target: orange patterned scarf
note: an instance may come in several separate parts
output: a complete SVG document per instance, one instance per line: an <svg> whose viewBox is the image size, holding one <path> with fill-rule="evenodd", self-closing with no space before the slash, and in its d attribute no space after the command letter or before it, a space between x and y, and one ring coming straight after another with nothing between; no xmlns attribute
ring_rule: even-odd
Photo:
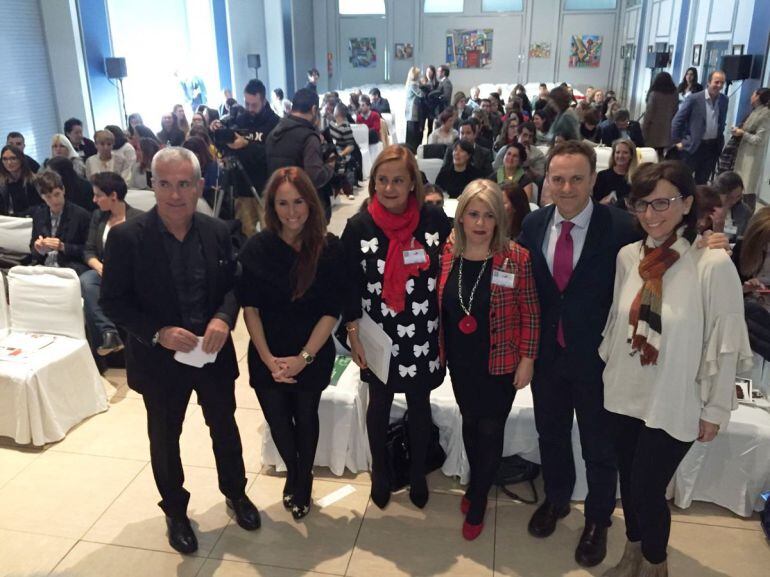
<svg viewBox="0 0 770 577"><path fill-rule="evenodd" d="M643 245L644 257L640 262L638 270L643 283L631 306L629 317L629 339L633 353L640 352L640 361L642 365L653 365L657 364L662 332L662 321L661 316L663 275L680 257L680 253L670 247L678 240L675 231L660 247L651 247Z"/></svg>

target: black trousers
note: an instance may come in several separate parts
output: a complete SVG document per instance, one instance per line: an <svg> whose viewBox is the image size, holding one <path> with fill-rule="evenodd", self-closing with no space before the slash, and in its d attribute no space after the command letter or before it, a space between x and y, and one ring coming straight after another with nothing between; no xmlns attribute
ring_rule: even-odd
<svg viewBox="0 0 770 577"><path fill-rule="evenodd" d="M367 430L372 458L372 483L382 485L389 483L389 462L386 444L390 413L394 395L386 386L379 382L369 382L369 401L366 418ZM429 398L430 391L406 392L408 412L408 426L411 458L410 483L419 485L424 482L427 454L431 432L432 422ZM375 379L372 375L370 379Z"/></svg>
<svg viewBox="0 0 770 577"><path fill-rule="evenodd" d="M147 415L152 470L161 498L159 505L166 515L173 517L185 516L190 494L183 488L184 476L180 454L179 440L188 403L194 389L210 433L217 468L219 489L227 497L233 499L244 495L246 480L241 441L235 418L235 406L234 383L209 382L200 380L198 369L181 367L178 374L168 381L147 387L142 393Z"/></svg>
<svg viewBox="0 0 770 577"><path fill-rule="evenodd" d="M407 121L406 128L406 145L415 155L418 148L422 141L423 133L422 134L421 122L417 121Z"/></svg>
<svg viewBox="0 0 770 577"><path fill-rule="evenodd" d="M713 172L720 153L718 139L703 140L695 151L691 154L686 154L684 160L694 173L694 177L696 184L706 184L709 180Z"/></svg>
<svg viewBox="0 0 770 577"><path fill-rule="evenodd" d="M670 513L666 497L666 489L677 468L689 450L693 443L677 440L661 429L648 428L643 421L611 412L612 428L614 435L620 478L621 496L628 541L641 542L643 556L651 563L658 564L666 560L671 521Z"/></svg>
<svg viewBox="0 0 770 577"><path fill-rule="evenodd" d="M603 405L603 383L600 375L586 375L576 373L566 353L562 351L555 360L547 365L540 363L535 372L532 385L536 426L538 433L546 499L557 507L569 504L576 480L576 476L571 437L573 422L573 414L577 416L583 457L586 467L588 494L585 501L585 516L587 520L602 526L609 526L616 501L617 479L617 468L612 440L608 431L609 416Z"/></svg>
<svg viewBox="0 0 770 577"><path fill-rule="evenodd" d="M502 456L504 441L504 433L507 415L469 416L463 414L462 421L462 430L463 440L470 467L470 482L465 495L470 501L470 507L466 518L469 523L476 525L483 521L489 491L494 481Z"/></svg>
<svg viewBox="0 0 770 577"><path fill-rule="evenodd" d="M319 426L318 409L322 391L292 391L288 385L286 389L258 389L256 393L277 449L287 468L286 493L293 495L295 504L302 506L310 502L312 487L312 471L319 435Z"/></svg>

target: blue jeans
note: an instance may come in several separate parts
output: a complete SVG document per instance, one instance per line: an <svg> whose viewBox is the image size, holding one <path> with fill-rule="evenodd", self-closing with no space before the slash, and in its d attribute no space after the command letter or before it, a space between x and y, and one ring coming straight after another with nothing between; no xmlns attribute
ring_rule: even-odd
<svg viewBox="0 0 770 577"><path fill-rule="evenodd" d="M102 335L106 332L117 332L116 326L104 313L98 303L100 295L101 283L101 277L95 270L91 269L80 275L81 292L84 300L84 309L86 322L92 343L93 347L98 347L102 341Z"/></svg>

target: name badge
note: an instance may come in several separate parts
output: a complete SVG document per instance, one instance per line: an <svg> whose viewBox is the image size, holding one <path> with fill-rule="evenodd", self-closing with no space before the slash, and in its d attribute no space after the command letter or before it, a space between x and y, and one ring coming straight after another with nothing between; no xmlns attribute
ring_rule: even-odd
<svg viewBox="0 0 770 577"><path fill-rule="evenodd" d="M494 269L492 277L492 284L504 287L510 288L514 288L515 278L515 273L508 273L498 269Z"/></svg>
<svg viewBox="0 0 770 577"><path fill-rule="evenodd" d="M403 251L404 264L408 265L413 264L421 264L427 262L427 257L426 253L424 249L420 248L421 249L415 249Z"/></svg>
<svg viewBox="0 0 770 577"><path fill-rule="evenodd" d="M737 235L737 226L733 225L725 225L723 230L724 234L729 235Z"/></svg>

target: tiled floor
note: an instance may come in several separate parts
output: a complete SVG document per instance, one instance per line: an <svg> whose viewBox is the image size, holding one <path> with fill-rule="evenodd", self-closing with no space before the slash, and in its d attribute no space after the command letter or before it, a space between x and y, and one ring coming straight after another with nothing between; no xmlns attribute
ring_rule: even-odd
<svg viewBox="0 0 770 577"><path fill-rule="evenodd" d="M355 488L351 494L321 509L315 508L303 522L296 523L280 503L283 479L260 469L262 413L247 383L245 353L248 336L241 322L235 335L243 375L237 382L237 418L243 440L248 482L247 492L262 512L263 527L254 533L241 530L230 518L219 490L207 430L193 396L189 407L182 442L187 487L192 494L189 511L201 547L195 556L183 557L168 547L165 526L150 468L142 399L126 387L124 371L110 370L104 383L111 401L110 410L79 425L62 442L39 449L14 446L9 439L0 438L0 576L146 577L291 577L333 575L364 577L415 576L514 576L531 577L599 575L620 557L624 541L623 522L619 509L610 533L610 549L606 563L589 572L579 568L571 558L582 527L581 507L578 503L550 539L540 541L527 535L526 526L533 507L512 502L505 496L490 499L484 534L471 544L461 539L460 486L436 472L429 479L433 493L425 510L414 509L404 492L397 493L384 512L369 501L369 477L366 473L338 478L325 468L315 471L314 496L316 500L348 484ZM670 550L670 575L678 577L767 577L770 564L770 550L756 519L741 519L716 506L698 503L685 512L674 509ZM346 216L355 211L363 195L355 201L346 201L336 210L332 230L340 233Z"/></svg>

